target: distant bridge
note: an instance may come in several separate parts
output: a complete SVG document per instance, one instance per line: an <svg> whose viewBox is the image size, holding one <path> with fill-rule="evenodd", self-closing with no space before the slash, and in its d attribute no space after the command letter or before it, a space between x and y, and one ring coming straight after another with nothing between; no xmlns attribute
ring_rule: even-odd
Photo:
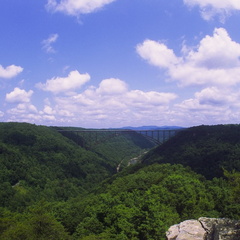
<svg viewBox="0 0 240 240"><path fill-rule="evenodd" d="M136 132L146 137L147 138L156 142L156 144L161 144L165 142L170 139L170 138L174 136L179 132L181 131L181 129L177 129L167 130L163 129L165 130L137 130Z"/></svg>
<svg viewBox="0 0 240 240"><path fill-rule="evenodd" d="M80 141L79 136L82 139L86 139L89 142L95 143L92 145L96 145L105 141L112 138L125 134L139 134L143 136L157 145L162 144L182 130L183 129L159 130L140 130L118 129L85 129L71 130L57 129L57 131L70 138L74 140L75 137L75 142ZM83 142L78 142L79 145L84 145L86 144L82 141Z"/></svg>

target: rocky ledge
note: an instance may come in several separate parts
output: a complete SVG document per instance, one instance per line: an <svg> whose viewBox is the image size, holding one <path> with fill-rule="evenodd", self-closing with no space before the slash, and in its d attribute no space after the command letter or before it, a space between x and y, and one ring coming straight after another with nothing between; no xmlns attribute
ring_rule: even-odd
<svg viewBox="0 0 240 240"><path fill-rule="evenodd" d="M178 224L174 225L170 227L166 234L168 240L240 240L240 221L223 218L208 218L202 217L197 220L187 220Z"/></svg>

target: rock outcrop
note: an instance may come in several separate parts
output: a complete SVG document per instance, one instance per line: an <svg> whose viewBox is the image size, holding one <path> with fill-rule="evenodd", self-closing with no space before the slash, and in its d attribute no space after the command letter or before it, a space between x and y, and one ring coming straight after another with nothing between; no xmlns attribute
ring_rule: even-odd
<svg viewBox="0 0 240 240"><path fill-rule="evenodd" d="M203 217L196 220L187 220L179 224L174 225L170 227L166 234L168 240L240 240L240 221L233 220L224 218L207 218Z"/></svg>

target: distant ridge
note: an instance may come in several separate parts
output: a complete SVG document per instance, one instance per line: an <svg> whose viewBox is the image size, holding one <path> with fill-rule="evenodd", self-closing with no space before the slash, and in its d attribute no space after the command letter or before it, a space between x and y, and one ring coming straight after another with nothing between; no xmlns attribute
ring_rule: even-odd
<svg viewBox="0 0 240 240"><path fill-rule="evenodd" d="M123 127L119 129L125 129L134 130L138 131L136 130L171 130L180 129L184 129L183 127L177 126L144 126L136 127L126 126L128 127Z"/></svg>

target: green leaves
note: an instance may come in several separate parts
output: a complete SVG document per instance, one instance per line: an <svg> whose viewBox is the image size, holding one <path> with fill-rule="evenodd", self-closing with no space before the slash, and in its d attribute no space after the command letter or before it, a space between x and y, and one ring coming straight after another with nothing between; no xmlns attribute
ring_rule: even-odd
<svg viewBox="0 0 240 240"><path fill-rule="evenodd" d="M117 174L113 175L116 170L116 166L125 155L134 154L146 143L136 141L135 136L129 138L125 141L127 137L119 136L107 144L101 144L94 148L94 152L87 151L51 128L26 124L11 123L6 125L0 123L0 205L0 238L4 240L33 240L37 239L72 240L128 240L160 240L165 239L165 232L170 226L183 220L195 218L202 216L240 218L240 204L239 200L240 190L240 173L231 169L239 166L240 146L237 134L230 134L231 137L224 137L221 132L216 133L216 129L199 127L190 131L180 139L174 138L148 155L154 160L171 163L149 165L137 164L124 169ZM207 180L201 175L194 172L189 166L197 172L201 172L212 180ZM219 175L219 171L224 171L224 178L211 178ZM223 131L224 135L235 128L228 127ZM217 127L218 131L223 128Z"/></svg>
<svg viewBox="0 0 240 240"><path fill-rule="evenodd" d="M70 239L69 235L65 230L63 226L55 218L51 213L47 211L48 209L47 205L42 201L40 204L33 207L27 212L21 215L11 215L5 211L2 217L2 221L0 221L0 225L2 230L1 239L4 240L33 240L37 239L42 240L66 240Z"/></svg>
<svg viewBox="0 0 240 240"><path fill-rule="evenodd" d="M189 167L196 172L203 175L208 179L212 179L215 177L223 177L223 173L222 169L223 167L229 171L235 170L240 172L240 140L239 136L240 130L240 125L217 125L215 126L203 126L193 127L182 131L168 141L149 152L144 159L144 163L152 164L154 162L162 163L181 164Z"/></svg>
<svg viewBox="0 0 240 240"><path fill-rule="evenodd" d="M227 187L227 184L224 185L219 182L211 183L200 176L180 165L161 164L161 165L155 164L138 170L134 173L125 175L122 173L114 177L113 181L108 185L104 184L104 188L101 194L93 196L80 207L77 211L82 212L82 217L79 218L79 222L74 235L77 239L88 239L85 237L100 239L103 234L110 237L105 239L116 239L120 236L124 239L152 239L156 240L161 239L165 239L165 231L172 225L182 220L197 218L201 216L217 217L221 215L221 211L226 207L218 203L218 209L216 209L216 201L211 190L214 185L216 190L222 187ZM229 198L225 194L220 201L224 202Z"/></svg>

